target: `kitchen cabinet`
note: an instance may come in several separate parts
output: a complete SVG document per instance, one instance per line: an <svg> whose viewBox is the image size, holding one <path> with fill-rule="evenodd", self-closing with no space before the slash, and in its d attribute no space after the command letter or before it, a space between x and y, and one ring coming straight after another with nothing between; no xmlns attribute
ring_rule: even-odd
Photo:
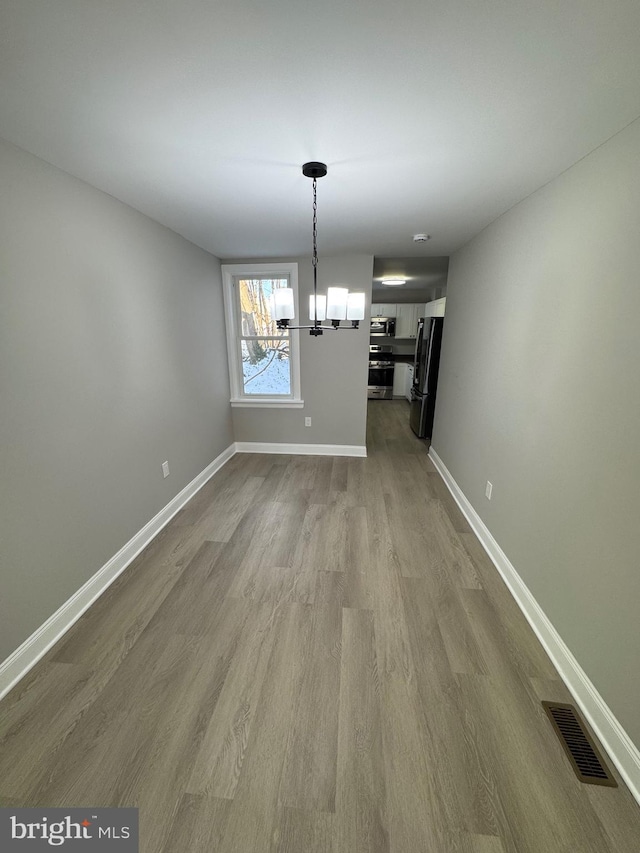
<svg viewBox="0 0 640 853"><path fill-rule="evenodd" d="M411 389L413 384L414 372L414 364L406 364L406 376L405 395L407 400L411 403Z"/></svg>
<svg viewBox="0 0 640 853"><path fill-rule="evenodd" d="M396 317L396 312L397 308L396 304L379 303L371 305L371 317Z"/></svg>
<svg viewBox="0 0 640 853"><path fill-rule="evenodd" d="M415 339L417 330L417 322L419 317L423 316L424 304L397 304L396 338Z"/></svg>
<svg viewBox="0 0 640 853"><path fill-rule="evenodd" d="M395 397L404 397L406 389L406 379L408 364L401 362L396 362L394 370L393 395Z"/></svg>
<svg viewBox="0 0 640 853"><path fill-rule="evenodd" d="M444 317L445 313L446 297L442 297L442 298L429 302L424 306L425 312L423 316L428 317Z"/></svg>

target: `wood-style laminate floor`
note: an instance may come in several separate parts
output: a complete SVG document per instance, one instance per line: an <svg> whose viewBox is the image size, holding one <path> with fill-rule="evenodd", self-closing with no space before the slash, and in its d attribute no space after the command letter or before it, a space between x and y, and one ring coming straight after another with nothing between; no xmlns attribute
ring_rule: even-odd
<svg viewBox="0 0 640 853"><path fill-rule="evenodd" d="M368 459L258 455L237 455L207 484L79 622L0 705L0 802L13 806L138 806L143 853L632 853L640 849L640 810L625 787L608 789L582 785L574 776L539 703L542 698L571 701L563 684L428 459L426 445L410 433L406 401L372 401L369 409Z"/></svg>

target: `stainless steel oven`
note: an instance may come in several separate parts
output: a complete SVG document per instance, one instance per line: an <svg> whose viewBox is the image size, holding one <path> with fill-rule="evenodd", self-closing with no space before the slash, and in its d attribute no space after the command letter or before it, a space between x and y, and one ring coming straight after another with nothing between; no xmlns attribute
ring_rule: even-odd
<svg viewBox="0 0 640 853"><path fill-rule="evenodd" d="M389 346L381 346L371 345L369 349L368 398L373 399L392 399L393 395L394 367L394 362L391 354L392 348Z"/></svg>

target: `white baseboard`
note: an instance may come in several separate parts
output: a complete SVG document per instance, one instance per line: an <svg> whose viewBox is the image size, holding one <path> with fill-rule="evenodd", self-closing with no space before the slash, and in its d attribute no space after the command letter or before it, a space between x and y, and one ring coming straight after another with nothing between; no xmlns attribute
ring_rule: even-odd
<svg viewBox="0 0 640 853"><path fill-rule="evenodd" d="M456 482L447 468L434 449L430 448L429 455L456 502L482 545L501 575L510 591L593 730L611 758L635 799L640 803L640 752L618 721L559 634Z"/></svg>
<svg viewBox="0 0 640 853"><path fill-rule="evenodd" d="M199 474L135 535L8 658L0 664L0 699L7 694L70 628L176 514L195 494L236 452L233 443L215 459Z"/></svg>
<svg viewBox="0 0 640 853"><path fill-rule="evenodd" d="M248 442L236 442L235 447L237 453L245 453L281 454L292 455L317 455L363 457L367 457L366 446L318 444L303 444Z"/></svg>

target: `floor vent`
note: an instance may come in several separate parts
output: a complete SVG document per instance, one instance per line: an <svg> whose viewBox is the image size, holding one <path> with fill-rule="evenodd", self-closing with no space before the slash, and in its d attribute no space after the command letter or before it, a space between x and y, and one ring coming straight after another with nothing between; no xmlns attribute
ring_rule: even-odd
<svg viewBox="0 0 640 853"><path fill-rule="evenodd" d="M617 783L602 758L594 742L573 705L546 701L542 704L555 730L577 776L584 783L617 787Z"/></svg>

